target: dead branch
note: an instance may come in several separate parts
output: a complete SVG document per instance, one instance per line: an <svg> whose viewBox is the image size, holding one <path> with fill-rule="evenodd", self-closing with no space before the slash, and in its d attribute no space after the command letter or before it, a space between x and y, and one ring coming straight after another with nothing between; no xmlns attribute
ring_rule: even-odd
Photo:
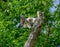
<svg viewBox="0 0 60 47"><path fill-rule="evenodd" d="M47 18L46 24L47 28L47 32L48 32L45 45L49 44L48 43L49 38L50 34L50 30L51 32L50 27L48 21L48 20Z"/></svg>

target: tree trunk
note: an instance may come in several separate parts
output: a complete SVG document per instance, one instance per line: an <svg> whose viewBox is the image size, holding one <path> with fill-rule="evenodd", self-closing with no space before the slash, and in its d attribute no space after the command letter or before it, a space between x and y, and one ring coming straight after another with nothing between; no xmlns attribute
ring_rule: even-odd
<svg viewBox="0 0 60 47"><path fill-rule="evenodd" d="M36 21L33 26L30 34L27 41L26 42L24 46L25 47L35 47L36 41L38 36L41 31L41 28L43 24L43 13L39 11L37 12L37 16L38 16Z"/></svg>

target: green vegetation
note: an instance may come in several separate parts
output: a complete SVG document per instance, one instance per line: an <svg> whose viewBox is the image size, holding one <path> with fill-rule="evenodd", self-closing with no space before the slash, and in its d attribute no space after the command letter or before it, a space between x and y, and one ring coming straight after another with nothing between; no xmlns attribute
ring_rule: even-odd
<svg viewBox="0 0 60 47"><path fill-rule="evenodd" d="M59 45L60 45L60 4L57 6L57 10L53 12L55 13L50 14L52 13L49 12L49 10L53 5L53 1L51 0L0 0L0 47L23 47L24 43L26 42L27 38L29 35L31 29L25 28L26 29L21 28L17 28L16 26L20 21L20 17L22 14L25 15L26 18L30 16L32 17L36 17L36 12L39 10L43 12L44 12L44 18L45 16L44 22L44 26L43 24L42 30L37 40L36 47L55 47ZM48 26L50 27L50 32L49 36L48 36L48 32L46 26L46 22L48 22ZM17 21L14 21L14 19L17 19ZM46 40L47 38L48 37L48 40ZM46 31L45 33L43 32ZM46 42L47 41L49 42Z"/></svg>

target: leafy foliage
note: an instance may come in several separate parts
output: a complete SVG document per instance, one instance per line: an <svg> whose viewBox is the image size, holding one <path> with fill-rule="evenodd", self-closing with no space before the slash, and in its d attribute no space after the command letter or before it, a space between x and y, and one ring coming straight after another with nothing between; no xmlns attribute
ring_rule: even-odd
<svg viewBox="0 0 60 47"><path fill-rule="evenodd" d="M26 42L27 38L29 35L31 29L25 28L26 29L21 28L17 28L16 26L20 21L20 17L22 14L26 16L24 17L30 17L28 16L32 17L36 17L36 12L39 10L44 12L44 18L45 16L44 23L44 24L42 28L42 33L41 31L40 35L37 40L36 47L57 47L55 46L60 45L60 31L59 33L60 29L60 10L59 12L60 8L59 10L60 6L59 4L58 7L56 11L52 14L49 12L50 7L54 6L53 5L53 1L51 0L1 0L0 3L0 47L23 47L24 43ZM46 26L46 22L48 19L48 24L51 29L50 35L48 41L47 45L46 43L46 39L48 35L47 36L48 33L46 29L47 29ZM13 20L16 19L16 21ZM46 31L46 33L43 32Z"/></svg>

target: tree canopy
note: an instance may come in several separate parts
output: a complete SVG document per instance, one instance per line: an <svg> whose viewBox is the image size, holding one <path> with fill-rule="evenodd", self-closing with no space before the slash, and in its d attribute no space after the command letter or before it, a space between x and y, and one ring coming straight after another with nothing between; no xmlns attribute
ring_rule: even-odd
<svg viewBox="0 0 60 47"><path fill-rule="evenodd" d="M31 29L27 28L22 29L24 28L17 28L17 25L20 21L20 16L23 15L27 18L28 17L36 17L36 15L37 11L41 11L44 12L44 23L40 34L37 40L36 46L34 47L58 47L56 46L60 45L60 4L57 5L57 9L52 13L49 13L52 11L49 11L52 6L54 6L53 1L54 0L0 0L0 47L23 47L25 42L26 42L27 39L29 35Z"/></svg>

